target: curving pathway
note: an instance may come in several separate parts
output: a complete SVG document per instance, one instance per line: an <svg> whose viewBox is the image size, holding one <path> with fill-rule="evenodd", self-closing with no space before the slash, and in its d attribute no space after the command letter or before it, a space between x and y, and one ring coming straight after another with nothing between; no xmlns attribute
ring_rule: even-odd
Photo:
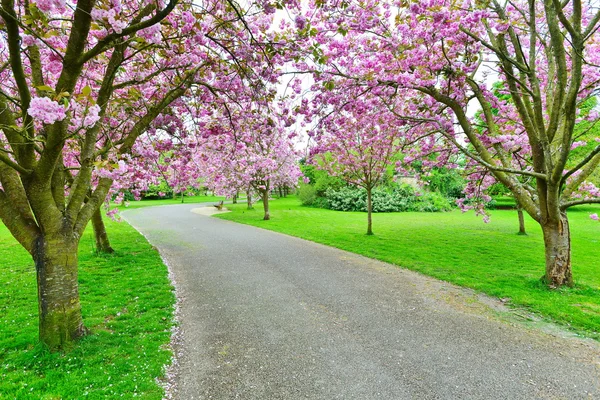
<svg viewBox="0 0 600 400"><path fill-rule="evenodd" d="M170 396L179 399L243 399L247 400L344 399L587 399L600 398L600 347L597 343L543 333L514 322L497 302L453 286L394 266L314 243L272 232L192 213L200 205L178 205L129 210L122 215L156 246L170 267L180 301L180 337L174 345L177 354Z"/></svg>

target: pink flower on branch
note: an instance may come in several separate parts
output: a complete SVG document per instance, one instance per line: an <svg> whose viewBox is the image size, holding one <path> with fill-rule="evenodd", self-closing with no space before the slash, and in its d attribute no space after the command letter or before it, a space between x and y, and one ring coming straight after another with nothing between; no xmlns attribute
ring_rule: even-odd
<svg viewBox="0 0 600 400"><path fill-rule="evenodd" d="M27 113L34 118L39 120L48 125L55 123L57 121L62 121L66 116L66 112L65 107L54 101L46 97L35 97L31 99L30 106Z"/></svg>

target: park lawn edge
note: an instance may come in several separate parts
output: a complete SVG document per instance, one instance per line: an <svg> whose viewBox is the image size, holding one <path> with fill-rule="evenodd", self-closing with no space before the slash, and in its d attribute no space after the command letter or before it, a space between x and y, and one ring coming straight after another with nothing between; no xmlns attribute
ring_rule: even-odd
<svg viewBox="0 0 600 400"><path fill-rule="evenodd" d="M127 222L117 222L106 219L107 230L115 253L110 255L96 254L91 229L86 230L79 247L79 286L84 324L91 331L69 351L61 353L49 353L38 341L37 298L34 267L31 258L10 235L4 226L0 224L0 250L2 270L0 289L0 399L77 399L82 398L95 399L126 398L163 399L166 368L172 362L171 336L174 326L175 298L174 289L168 277L168 269L155 248Z"/></svg>
<svg viewBox="0 0 600 400"><path fill-rule="evenodd" d="M527 241L525 246L535 246L534 256L522 262L531 262L530 270L513 277L506 274L492 277L495 271L491 271L489 282L478 282L455 266L439 268L428 264L426 257L402 261L383 246L366 249L364 243L379 240L384 236L390 239L389 232L383 231L377 221L374 222L375 237L367 237L361 229L366 229L366 214L328 210L303 205L293 196L270 202L271 221L262 221L262 204L257 203L251 211L242 205L228 205L230 213L216 215L217 218L253 226L297 237L382 261L469 289L502 300L508 307L516 311L517 319L524 319L534 325L547 322L556 324L576 335L600 340L600 274L596 273L596 258L600 255L598 251L600 234L600 224L590 220L588 214L600 211L600 206L583 206L570 212L577 218L570 218L572 225L579 229L586 228L585 235L575 231L573 251L577 258L576 284L573 288L548 289L539 279L543 274L543 241L539 227L526 216L529 236L517 236L516 211L494 210L491 224L483 224L480 219L471 217L478 224L476 228L478 234L498 234L497 222L510 213L511 223L515 230L508 235L504 231L502 239ZM312 216L323 213L332 216L336 213L349 220L344 229L351 228L355 230L354 237L350 238L348 234L336 236L336 229L327 222L311 220ZM447 213L375 213L373 217L396 216L430 216L434 214L455 217L465 215L455 211ZM311 227L299 231L293 224L299 221L307 223ZM446 243L441 243L438 253L444 254ZM516 249L515 254L522 256L523 251ZM358 224L355 217L360 214ZM584 266L586 273L580 273ZM487 279L484 273L483 281Z"/></svg>

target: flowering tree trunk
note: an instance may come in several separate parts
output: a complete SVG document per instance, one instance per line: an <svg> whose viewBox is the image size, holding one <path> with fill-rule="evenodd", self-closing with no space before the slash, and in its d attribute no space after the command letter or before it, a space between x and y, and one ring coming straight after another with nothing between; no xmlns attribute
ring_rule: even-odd
<svg viewBox="0 0 600 400"><path fill-rule="evenodd" d="M246 193L247 201L247 209L249 210L253 208L252 203L251 191L250 193L249 189Z"/></svg>
<svg viewBox="0 0 600 400"><path fill-rule="evenodd" d="M521 235L527 235L525 227L525 223L523 210L521 206L520 206L517 201L517 211L519 223L519 230L518 234Z"/></svg>
<svg viewBox="0 0 600 400"><path fill-rule="evenodd" d="M550 220L542 224L542 229L544 238L546 265L546 270L544 278L547 284L553 287L557 287L563 285L572 286L573 282L571 264L571 249L570 232L568 220L566 213L561 213L559 219L555 220Z"/></svg>
<svg viewBox="0 0 600 400"><path fill-rule="evenodd" d="M91 220L95 239L96 248L97 252L109 254L114 253L114 250L111 246L103 219L101 210L97 210L93 215Z"/></svg>
<svg viewBox="0 0 600 400"><path fill-rule="evenodd" d="M368 220L367 235L373 235L372 226L372 187L368 186L366 190L367 190L367 206Z"/></svg>
<svg viewBox="0 0 600 400"><path fill-rule="evenodd" d="M270 220L269 199L269 190L265 189L260 190L261 195L263 204L264 215L263 220Z"/></svg>
<svg viewBox="0 0 600 400"><path fill-rule="evenodd" d="M39 324L39 335L40 341L52 349L66 349L74 341L85 334L78 291L78 265L77 250L79 240L74 238L68 230L50 235L42 235L37 239L33 255L37 272L38 294Z"/></svg>

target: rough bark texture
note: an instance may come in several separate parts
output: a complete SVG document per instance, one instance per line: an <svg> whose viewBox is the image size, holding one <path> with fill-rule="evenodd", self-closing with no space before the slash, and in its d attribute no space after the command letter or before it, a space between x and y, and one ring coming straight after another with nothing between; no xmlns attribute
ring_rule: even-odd
<svg viewBox="0 0 600 400"><path fill-rule="evenodd" d="M51 349L67 349L77 339L85 334L78 291L78 266L77 255L78 241L72 237L58 235L54 237L47 237L41 236L38 240L34 253L34 257L37 275L38 291L39 326L39 340Z"/></svg>
<svg viewBox="0 0 600 400"><path fill-rule="evenodd" d="M103 220L102 215L100 210L97 210L92 217L92 224L94 233L97 252L102 253L114 253L114 249L111 247L110 243Z"/></svg>
<svg viewBox="0 0 600 400"><path fill-rule="evenodd" d="M570 232L568 220L566 214L562 213L558 221L551 221L542 225L545 246L546 264L546 272L543 278L550 287L557 287L565 285L572 286L573 282L571 266L571 251Z"/></svg>
<svg viewBox="0 0 600 400"><path fill-rule="evenodd" d="M269 192L267 191L262 191L261 195L262 195L263 204L264 214L263 220L270 220L269 201Z"/></svg>
<svg viewBox="0 0 600 400"><path fill-rule="evenodd" d="M253 208L252 203L252 198L250 193L248 190L247 195L247 209L251 209Z"/></svg>
<svg viewBox="0 0 600 400"><path fill-rule="evenodd" d="M373 235L372 226L372 191L369 187L367 190L367 204L368 222L367 235Z"/></svg>
<svg viewBox="0 0 600 400"><path fill-rule="evenodd" d="M524 214L522 208L519 206L517 206L517 210L519 223L519 230L518 234L521 235L527 235L525 227Z"/></svg>
<svg viewBox="0 0 600 400"><path fill-rule="evenodd" d="M232 204L237 204L238 195L236 193L232 198Z"/></svg>

